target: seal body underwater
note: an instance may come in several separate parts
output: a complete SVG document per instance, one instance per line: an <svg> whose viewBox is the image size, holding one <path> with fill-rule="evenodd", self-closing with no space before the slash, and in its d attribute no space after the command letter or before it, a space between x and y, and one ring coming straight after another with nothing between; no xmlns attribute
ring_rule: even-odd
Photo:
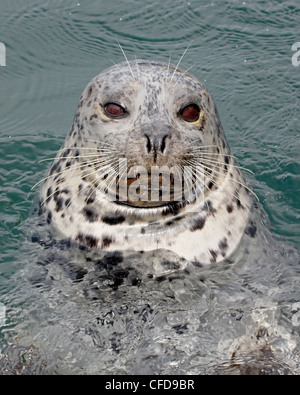
<svg viewBox="0 0 300 395"><path fill-rule="evenodd" d="M256 227L250 218L254 198L228 146L214 101L204 85L191 75L169 64L138 60L113 66L95 77L86 87L81 97L70 132L52 164L41 190L40 200L41 210L47 221L60 235L87 247L100 249L104 251L150 251L159 249L170 250L184 259L202 264L215 263L229 258L245 233L255 238ZM155 183L153 173L157 175Z"/></svg>

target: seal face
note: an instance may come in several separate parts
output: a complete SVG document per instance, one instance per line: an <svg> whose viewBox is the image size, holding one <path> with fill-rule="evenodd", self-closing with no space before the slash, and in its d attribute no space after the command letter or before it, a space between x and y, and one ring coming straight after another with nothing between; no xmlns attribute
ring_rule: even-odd
<svg viewBox="0 0 300 395"><path fill-rule="evenodd" d="M186 259L204 264L214 263L225 259L233 252L245 232L254 237L257 229L248 219L252 200L240 170L230 152L213 99L202 83L194 77L171 65L138 60L113 66L96 77L87 85L80 99L72 127L62 147L50 168L41 191L40 205L48 223L53 225L62 235L88 247L111 251L120 250L147 251L158 249L171 250Z"/></svg>

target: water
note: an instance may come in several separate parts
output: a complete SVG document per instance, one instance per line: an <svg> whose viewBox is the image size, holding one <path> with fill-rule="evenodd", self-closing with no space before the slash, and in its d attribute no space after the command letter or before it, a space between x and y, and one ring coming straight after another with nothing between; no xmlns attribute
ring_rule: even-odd
<svg viewBox="0 0 300 395"><path fill-rule="evenodd" d="M295 1L152 1L120 0L116 2L102 1L35 1L3 0L1 4L0 41L6 45L6 67L0 67L0 161L1 167L0 180L0 233L2 244L0 259L0 325L4 324L0 337L0 348L8 354L0 365L2 372L90 373L242 373L261 370L256 361L261 360L266 373L299 373L299 255L292 245L300 247L299 228L300 213L299 198L299 134L300 68L292 65L292 45L299 40L300 5ZM33 210L37 192L30 189L46 173L47 163L37 163L41 159L52 156L60 147L70 127L77 102L85 85L103 69L124 60L117 41L120 41L129 59L142 58L177 63L189 44L190 48L181 65L203 81L214 97L229 144L242 165L253 171L255 176L249 178L269 219L262 220L260 245L253 245L250 255L245 256L242 246L233 258L234 263L205 269L188 267L188 272L168 273L165 278L147 276L144 269L154 257L129 257L115 267L77 250L45 243L44 247L30 241L38 226ZM256 256L264 248L268 250L266 257ZM265 228L270 227L272 235Z"/></svg>

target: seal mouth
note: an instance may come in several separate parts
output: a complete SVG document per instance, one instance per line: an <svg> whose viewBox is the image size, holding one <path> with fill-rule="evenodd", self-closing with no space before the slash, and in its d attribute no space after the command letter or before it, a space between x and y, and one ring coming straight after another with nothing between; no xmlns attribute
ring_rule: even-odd
<svg viewBox="0 0 300 395"><path fill-rule="evenodd" d="M157 177L153 177L153 173L149 173L139 174L134 177L128 177L124 179L118 176L116 178L116 193L117 191L115 202L128 206L139 208L153 208L166 207L170 205L176 205L184 200L182 198L183 184L176 185L174 176L166 173L162 173Z"/></svg>
<svg viewBox="0 0 300 395"><path fill-rule="evenodd" d="M157 176L153 176L154 173L146 172L129 177L116 176L113 184L107 185L103 192L110 201L120 205L137 209L159 209L163 210L167 208L171 211L175 211L195 201L201 195L199 187L197 196L197 186L190 183L187 185L184 179L176 177L176 175L162 172Z"/></svg>

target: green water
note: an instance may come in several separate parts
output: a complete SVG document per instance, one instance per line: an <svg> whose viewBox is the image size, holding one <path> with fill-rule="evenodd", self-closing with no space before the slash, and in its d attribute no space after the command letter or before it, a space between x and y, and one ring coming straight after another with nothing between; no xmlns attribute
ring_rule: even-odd
<svg viewBox="0 0 300 395"><path fill-rule="evenodd" d="M19 250L26 237L26 220L31 214L31 209L37 193L30 188L44 176L48 163L38 161L52 156L60 147L71 125L76 105L83 89L96 74L115 63L123 61L124 57L119 47L120 42L129 59L149 59L177 63L189 44L189 49L181 63L181 68L188 69L204 83L212 94L217 105L226 135L233 152L238 158L241 165L253 171L256 175L249 178L270 219L271 231L300 247L300 205L299 200L300 186L300 68L292 65L292 45L300 40L300 1L235 1L122 0L111 1L103 0L55 0L49 1L27 0L0 0L0 41L6 45L6 67L0 67L0 234L1 241L0 260L0 300L10 286L10 277L23 265Z"/></svg>

